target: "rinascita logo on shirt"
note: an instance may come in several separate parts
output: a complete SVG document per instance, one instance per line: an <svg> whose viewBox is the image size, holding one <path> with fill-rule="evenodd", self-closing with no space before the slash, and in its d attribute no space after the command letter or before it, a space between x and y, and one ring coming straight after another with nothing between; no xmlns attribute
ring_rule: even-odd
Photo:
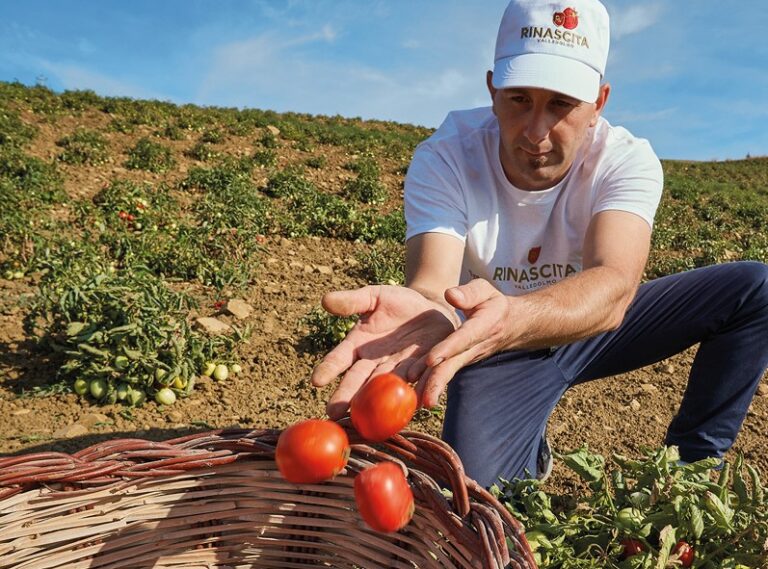
<svg viewBox="0 0 768 569"><path fill-rule="evenodd" d="M528 268L514 267L494 267L493 280L500 281L512 281L518 283L528 283L537 281L542 279L546 280L551 279L558 280L577 272L577 268L569 263L565 264L557 263L547 263L540 265L536 265L541 253L542 247L538 246L530 248L527 256L527 260L532 266Z"/></svg>
<svg viewBox="0 0 768 569"><path fill-rule="evenodd" d="M570 263L565 264L555 263L547 263L540 265L534 265L529 268L505 267L494 267L493 280L500 281L513 281L517 283L526 283L543 279L561 279L578 272L578 269Z"/></svg>

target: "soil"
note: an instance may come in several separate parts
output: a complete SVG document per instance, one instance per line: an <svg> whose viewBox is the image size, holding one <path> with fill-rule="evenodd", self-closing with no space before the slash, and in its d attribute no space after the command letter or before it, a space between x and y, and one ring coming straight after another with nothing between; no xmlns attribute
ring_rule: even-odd
<svg viewBox="0 0 768 569"><path fill-rule="evenodd" d="M318 356L306 350L306 328L301 319L319 304L323 292L363 285L356 257L364 245L324 238L289 239L267 235L256 282L236 295L254 308L244 323L252 324L253 336L240 352L243 371L223 382L203 382L190 398L164 409L152 403L126 413L122 406L95 406L70 393L43 397L19 396L20 392L45 383L56 371L21 328L26 302L35 293L35 274L21 280L0 280L0 418L0 454L14 454L50 450L70 453L106 439L137 437L161 441L194 431L234 426L282 428L300 419L321 416L331 388L315 389L307 381ZM694 353L693 349L652 366L571 389L555 409L548 428L554 449L565 452L585 444L592 450L608 455L614 452L637 457L643 446L659 446L683 394ZM37 126L40 132L27 151L48 161L59 152L54 142L80 125L103 131L109 138L113 162L99 167L59 167L65 177L65 188L73 198L87 197L114 178L158 180L159 176L122 168L126 149L153 130L140 128L133 134L106 133L107 115L95 112L76 117L65 117L53 123L26 111L23 119ZM764 380L730 456L739 451L763 472L768 472L766 437L768 430L768 386ZM327 156L327 165L320 170L307 170L319 188L337 189L353 174L341 167L351 159L341 148L319 146L314 153ZM191 138L185 141L162 141L174 147L179 162L175 171L161 177L171 184L183 178L194 162L181 154L195 143ZM402 176L397 174L400 164L383 162L383 179L394 200L399 200ZM439 435L440 416L422 411L411 428ZM285 165L310 156L284 143L280 150L280 162ZM554 490L569 485L570 475L557 462L551 484ZM237 153L254 143L234 137L218 147L223 151ZM197 291L208 306L206 315L214 315L213 291Z"/></svg>

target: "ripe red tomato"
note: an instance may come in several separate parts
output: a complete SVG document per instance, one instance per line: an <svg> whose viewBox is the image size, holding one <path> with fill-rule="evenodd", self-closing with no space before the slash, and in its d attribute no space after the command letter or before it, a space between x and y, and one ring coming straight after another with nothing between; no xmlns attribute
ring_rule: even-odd
<svg viewBox="0 0 768 569"><path fill-rule="evenodd" d="M336 422L320 419L308 419L290 426L281 433L276 446L275 458L279 471L286 480L295 483L315 483L327 480L335 476L346 466L350 451L349 441L345 431Z"/></svg>
<svg viewBox="0 0 768 569"><path fill-rule="evenodd" d="M694 549L691 545L686 542L681 540L677 542L677 543L673 549L672 553L677 555L683 567L691 567L694 559Z"/></svg>
<svg viewBox="0 0 768 569"><path fill-rule="evenodd" d="M411 519L415 510L413 494L400 466L390 461L384 461L365 469L354 478L354 495L358 510L368 526L377 531L387 533L397 531L406 525Z"/></svg>
<svg viewBox="0 0 768 569"><path fill-rule="evenodd" d="M417 396L414 388L408 383L394 373L385 373L372 378L364 384L351 400L350 407L350 415L353 426L364 438L376 442L384 441L399 432L410 422L417 408Z"/></svg>
<svg viewBox="0 0 768 569"><path fill-rule="evenodd" d="M620 542L624 549L623 548L622 558L627 558L636 555L645 551L645 547L643 543L637 540L629 538L625 538Z"/></svg>

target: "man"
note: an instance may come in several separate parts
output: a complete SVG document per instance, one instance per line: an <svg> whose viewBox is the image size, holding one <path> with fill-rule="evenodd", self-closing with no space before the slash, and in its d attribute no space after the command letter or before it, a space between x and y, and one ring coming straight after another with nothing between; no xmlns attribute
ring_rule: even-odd
<svg viewBox="0 0 768 569"><path fill-rule="evenodd" d="M665 442L679 446L683 461L723 455L733 443L768 362L768 267L759 263L733 263L699 269L640 284L649 249L653 219L662 189L662 169L649 144L600 117L610 95L610 84L602 82L609 48L608 12L597 0L512 0L504 14L497 38L494 70L486 75L493 107L450 113L443 125L417 148L404 185L407 228L406 287L374 286L325 294L323 306L336 315L362 314L354 330L313 370L313 384L325 385L340 374L344 377L327 405L330 417L341 417L359 386L373 375L392 370L416 383L424 406L433 406L448 385L444 438L457 450L469 475L487 487L501 476L547 475L545 424L564 391L577 384L647 366L700 343L680 410L669 427Z"/></svg>

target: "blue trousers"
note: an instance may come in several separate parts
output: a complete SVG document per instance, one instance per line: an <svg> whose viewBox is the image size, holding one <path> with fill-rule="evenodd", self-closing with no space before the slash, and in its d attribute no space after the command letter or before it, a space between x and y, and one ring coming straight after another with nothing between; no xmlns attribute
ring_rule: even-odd
<svg viewBox="0 0 768 569"><path fill-rule="evenodd" d="M641 285L620 328L553 349L502 352L462 369L449 384L443 438L458 452L468 475L485 487L503 479L536 475L539 446L549 416L565 391L576 384L623 373L652 364L700 343L678 413L669 425L665 443L678 446L683 460L691 462L711 456L720 457L732 446L768 363L768 264L744 261L711 266L659 278Z"/></svg>

